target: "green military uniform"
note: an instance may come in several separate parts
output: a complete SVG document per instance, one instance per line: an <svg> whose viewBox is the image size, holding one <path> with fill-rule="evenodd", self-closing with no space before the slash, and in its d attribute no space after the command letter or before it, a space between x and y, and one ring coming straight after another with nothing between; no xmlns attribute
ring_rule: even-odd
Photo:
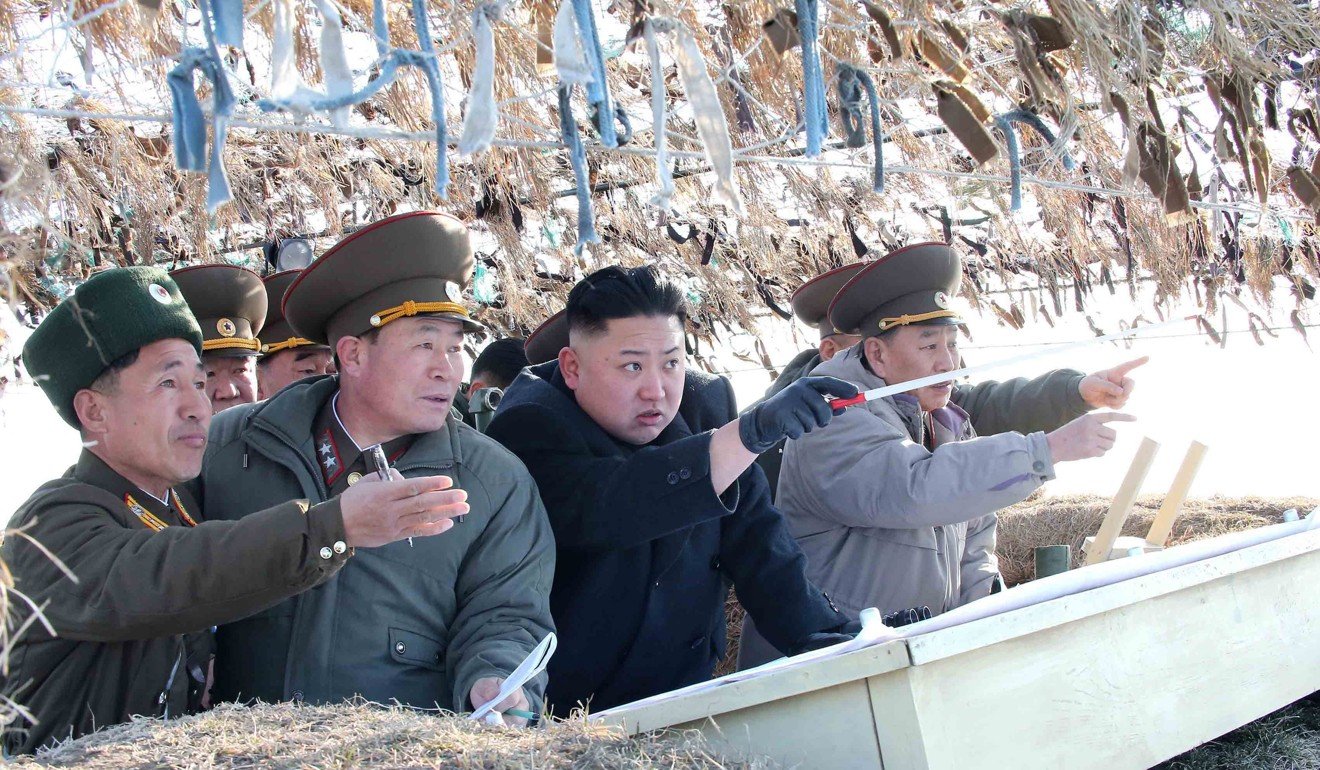
<svg viewBox="0 0 1320 770"><path fill-rule="evenodd" d="M216 698L327 703L359 696L375 701L460 711L472 708L467 696L478 678L507 676L553 628L547 601L554 568L553 538L535 484L516 457L462 422L452 412L441 430L394 438L384 446L393 468L406 477L443 474L468 493L470 512L447 533L358 551L348 569L316 589L217 631ZM402 318L426 315L452 319L470 330L482 328L470 320L460 294L475 265L466 226L449 216L417 211L389 218L351 234L302 272L286 294L283 311L298 336L331 345L346 335L358 337ZM304 378L264 402L227 409L213 422L201 486L202 503L235 519L286 497L331 500L366 470L359 446L337 418L338 377ZM540 707L544 674L524 688L534 709Z"/></svg>
<svg viewBox="0 0 1320 770"><path fill-rule="evenodd" d="M42 607L54 634L36 622L14 643L2 695L25 708L35 717L10 726L3 741L8 754L23 753L138 716L175 716L196 708L211 647L209 626L256 612L333 575L348 556L337 501L309 508L305 501L292 501L251 516L240 523L203 521L195 501L184 489L170 489L163 500L155 499L115 471L91 447L65 475L43 485L20 507L8 525L41 543L43 551L24 537L9 536L2 549L16 588ZM177 288L165 272L153 267L114 268L83 283L43 321L24 346L28 367L64 420L79 427L72 400L116 360L160 339L182 338L201 350L201 334ZM49 551L78 579L73 581L44 551Z"/></svg>
<svg viewBox="0 0 1320 770"><path fill-rule="evenodd" d="M258 337L267 318L268 306L267 292L261 278L251 270L226 264L206 264L177 269L170 274L198 322L203 336L202 356L234 357L255 356L261 352L261 342Z"/></svg>

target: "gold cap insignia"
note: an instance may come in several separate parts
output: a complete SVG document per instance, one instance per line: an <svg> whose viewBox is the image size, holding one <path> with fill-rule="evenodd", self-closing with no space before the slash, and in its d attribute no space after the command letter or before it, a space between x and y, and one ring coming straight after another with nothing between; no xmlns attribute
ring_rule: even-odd
<svg viewBox="0 0 1320 770"><path fill-rule="evenodd" d="M445 293L450 302L461 303L462 297L461 288L455 282L447 281L445 285Z"/></svg>
<svg viewBox="0 0 1320 770"><path fill-rule="evenodd" d="M233 337L236 333L237 329L233 321L227 318L220 318L217 322L216 326L218 333L224 337Z"/></svg>
<svg viewBox="0 0 1320 770"><path fill-rule="evenodd" d="M949 298L947 293L943 291L937 291L934 295L934 302L936 306L942 309L947 309L949 306Z"/></svg>

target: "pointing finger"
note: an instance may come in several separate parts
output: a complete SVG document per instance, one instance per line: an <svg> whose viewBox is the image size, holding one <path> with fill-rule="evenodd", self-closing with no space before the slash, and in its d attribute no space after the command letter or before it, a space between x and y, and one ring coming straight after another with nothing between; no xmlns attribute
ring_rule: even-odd
<svg viewBox="0 0 1320 770"><path fill-rule="evenodd" d="M1106 423L1115 421L1132 422L1138 419L1134 416L1119 412L1110 412L1108 413L1096 414L1095 417L1100 423Z"/></svg>
<svg viewBox="0 0 1320 770"><path fill-rule="evenodd" d="M1149 362L1149 356L1143 356L1141 357L1124 363L1117 366L1110 370L1111 373L1120 378L1126 376L1128 372Z"/></svg>

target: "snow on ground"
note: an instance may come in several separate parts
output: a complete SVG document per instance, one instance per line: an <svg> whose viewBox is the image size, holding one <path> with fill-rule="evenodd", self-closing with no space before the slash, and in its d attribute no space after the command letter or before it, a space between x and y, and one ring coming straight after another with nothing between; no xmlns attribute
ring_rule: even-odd
<svg viewBox="0 0 1320 770"><path fill-rule="evenodd" d="M1192 495L1320 496L1320 479L1312 441L1320 432L1320 413L1306 396L1320 381L1320 359L1288 324L1287 313L1294 305L1285 290L1278 291L1273 314L1260 313L1274 326L1283 328L1261 348L1246 331L1245 312L1229 304L1227 345L1222 349L1203 336L1192 336L1195 326L1157 331L1126 348L1109 343L988 373L993 378L1038 374L1060 366L1095 371L1144 354L1152 361L1135 372L1139 384L1127 409L1139 422L1119 425L1120 438L1114 450L1103 459L1060 465L1058 478L1045 486L1048 493L1114 494L1143 435L1151 437L1163 445L1143 489L1150 494L1166 491L1190 441L1197 439L1211 448L1192 489ZM30 385L10 388L0 400L0 470L0 512L11 512L43 482L62 473L75 460L79 450L79 435L60 420L39 390ZM1017 331L998 324L992 316L971 315L974 340L963 344L966 360L971 366L1049 348L1051 343L1070 342L1093 336L1082 313L1068 312L1052 328L1039 321ZM713 358L729 370L741 405L747 405L762 393L771 380L765 370L734 357L732 351L749 352L752 339L749 335L734 339ZM778 321L766 322L763 337L773 362L780 365L810 342L803 329ZM1089 310L1097 325L1107 333L1118 330L1118 321L1138 314L1122 286L1116 297L1096 297ZM1194 304L1183 303L1170 318L1195 313ZM1320 344L1320 329L1311 330L1312 344ZM1004 306L1008 297L994 297Z"/></svg>

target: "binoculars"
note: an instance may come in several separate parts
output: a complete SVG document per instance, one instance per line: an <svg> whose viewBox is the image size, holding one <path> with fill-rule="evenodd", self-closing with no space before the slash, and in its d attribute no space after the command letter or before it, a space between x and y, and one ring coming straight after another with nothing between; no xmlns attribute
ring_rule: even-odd
<svg viewBox="0 0 1320 770"><path fill-rule="evenodd" d="M473 417L474 425L480 432L484 433L501 401L503 392L500 388L484 388L469 394L469 412Z"/></svg>

